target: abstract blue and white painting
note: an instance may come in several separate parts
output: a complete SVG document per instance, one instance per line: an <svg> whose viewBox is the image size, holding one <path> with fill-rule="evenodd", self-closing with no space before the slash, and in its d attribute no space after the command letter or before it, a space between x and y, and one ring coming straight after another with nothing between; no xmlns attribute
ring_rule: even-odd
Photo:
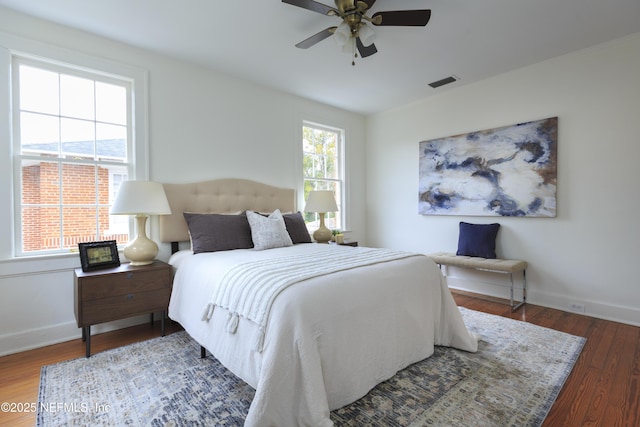
<svg viewBox="0 0 640 427"><path fill-rule="evenodd" d="M512 216L556 217L557 153L558 117L553 117L509 126L420 142L418 213L425 215Z"/></svg>

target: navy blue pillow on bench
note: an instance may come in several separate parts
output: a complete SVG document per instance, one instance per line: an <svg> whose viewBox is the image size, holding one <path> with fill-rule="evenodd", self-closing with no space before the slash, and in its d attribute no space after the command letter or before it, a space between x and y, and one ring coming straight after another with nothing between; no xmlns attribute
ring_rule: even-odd
<svg viewBox="0 0 640 427"><path fill-rule="evenodd" d="M500 224L496 223L490 224L473 224L464 222L460 222L459 227L459 237L457 255L470 256L494 259L497 258L495 250L496 248L496 239Z"/></svg>

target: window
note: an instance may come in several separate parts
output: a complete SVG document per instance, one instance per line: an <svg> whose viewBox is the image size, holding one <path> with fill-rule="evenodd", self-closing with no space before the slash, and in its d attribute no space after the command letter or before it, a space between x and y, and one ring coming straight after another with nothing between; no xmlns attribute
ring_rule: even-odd
<svg viewBox="0 0 640 427"><path fill-rule="evenodd" d="M344 205L344 174L343 159L344 131L339 129L305 122L303 126L303 158L304 200L306 201L310 191L319 190L330 190L334 192L339 211L325 214L325 225L330 229L344 229L345 225ZM305 220L311 229L316 229L319 225L319 214L304 212Z"/></svg>
<svg viewBox="0 0 640 427"><path fill-rule="evenodd" d="M132 80L83 69L79 69L14 55L12 62L13 97L14 185L16 196L16 255L31 255L43 253L67 252L81 242L112 239L124 244L128 239L128 220L109 216L109 208L120 182L134 176L132 121Z"/></svg>

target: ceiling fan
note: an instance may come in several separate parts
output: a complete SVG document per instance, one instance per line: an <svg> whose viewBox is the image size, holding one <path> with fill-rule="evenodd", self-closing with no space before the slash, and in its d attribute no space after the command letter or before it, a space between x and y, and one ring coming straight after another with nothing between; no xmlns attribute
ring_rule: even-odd
<svg viewBox="0 0 640 427"><path fill-rule="evenodd" d="M329 27L296 44L298 48L306 49L333 35L334 35L345 52L351 50L356 58L358 51L363 59L376 53L377 49L373 42L374 32L367 23L368 22L375 26L426 26L431 16L431 10L406 10L377 12L370 17L366 15L370 8L375 4L376 0L335 0L336 8L312 0L282 0L282 2L296 6L329 16L338 16L343 21L337 26ZM355 66L355 60L351 63Z"/></svg>

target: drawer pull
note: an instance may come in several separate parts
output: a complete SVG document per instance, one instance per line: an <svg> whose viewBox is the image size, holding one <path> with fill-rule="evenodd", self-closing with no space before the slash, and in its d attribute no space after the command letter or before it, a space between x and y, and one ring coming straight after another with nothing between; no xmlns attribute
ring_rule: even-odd
<svg viewBox="0 0 640 427"><path fill-rule="evenodd" d="M126 278L128 279L132 279L134 277L134 273L133 272L129 272L126 274Z"/></svg>
<svg viewBox="0 0 640 427"><path fill-rule="evenodd" d="M126 299L134 299L134 294L127 294L126 297Z"/></svg>

